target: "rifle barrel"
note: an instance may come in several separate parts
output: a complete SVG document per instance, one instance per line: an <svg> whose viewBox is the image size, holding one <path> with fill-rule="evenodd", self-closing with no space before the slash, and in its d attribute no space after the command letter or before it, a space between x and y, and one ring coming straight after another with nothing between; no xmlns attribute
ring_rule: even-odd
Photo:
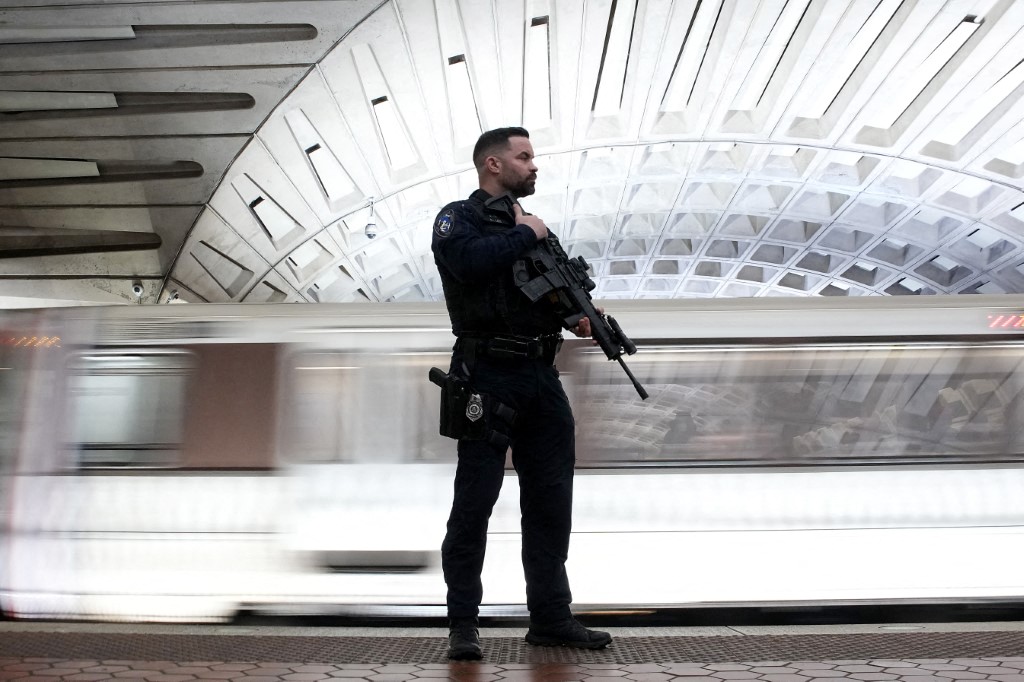
<svg viewBox="0 0 1024 682"><path fill-rule="evenodd" d="M649 396L645 389L638 381L625 363L620 354L616 359L624 371L631 381L635 389L642 400L646 400Z"/></svg>

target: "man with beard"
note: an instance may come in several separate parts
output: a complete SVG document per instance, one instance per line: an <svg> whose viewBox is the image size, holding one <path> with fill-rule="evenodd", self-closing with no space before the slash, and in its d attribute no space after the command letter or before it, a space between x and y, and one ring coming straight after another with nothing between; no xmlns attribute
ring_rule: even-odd
<svg viewBox="0 0 1024 682"><path fill-rule="evenodd" d="M488 521L502 485L506 452L510 445L520 487L522 549L530 627L525 639L529 644L597 649L610 644L610 634L589 630L577 622L570 612L571 595L565 567L570 535L575 440L573 415L553 362L562 340L560 318L540 302L534 304L515 285L512 266L549 233L543 219L525 213L516 200L534 193L537 171L528 131L513 127L487 131L476 142L473 156L480 187L468 199L445 205L434 223L432 245L456 339L449 374L466 379L474 395L481 395L490 439L459 439L453 504L442 549L442 563L447 589L447 605L450 627L448 658L467 660L482 658L477 622L483 590L481 579ZM571 330L579 337L591 336L588 318ZM505 409L502 419L493 410L498 406ZM472 419L470 402L465 417Z"/></svg>

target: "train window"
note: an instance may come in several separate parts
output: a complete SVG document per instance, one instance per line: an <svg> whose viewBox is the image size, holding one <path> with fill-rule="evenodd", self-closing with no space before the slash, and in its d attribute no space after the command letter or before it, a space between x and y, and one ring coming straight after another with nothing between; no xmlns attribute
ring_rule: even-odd
<svg viewBox="0 0 1024 682"><path fill-rule="evenodd" d="M192 355L181 352L106 352L77 355L71 359L69 369L69 390L71 413L70 447L77 453L77 465L81 468L139 467L165 467L179 464L183 431L186 389L193 366Z"/></svg>
<svg viewBox="0 0 1024 682"><path fill-rule="evenodd" d="M709 465L962 462L971 463L1024 460L1024 421L1022 411L1024 345L1016 344L836 344L711 347L665 345L645 348L628 362L651 396L641 402L617 365L588 349L578 358L577 385L578 458L582 467L669 463Z"/></svg>
<svg viewBox="0 0 1024 682"><path fill-rule="evenodd" d="M284 434L284 447L288 459L316 462L328 462L342 459L342 434L347 431L346 393L351 392L352 376L359 368L353 364L347 364L344 354L310 353L298 356L290 368L288 380L289 390L284 402L286 410Z"/></svg>
<svg viewBox="0 0 1024 682"><path fill-rule="evenodd" d="M439 390L426 377L431 366L448 366L448 353L420 352L341 352L326 351L297 354L290 362L282 446L286 459L295 462L366 462L440 461L454 458L454 444L438 435Z"/></svg>

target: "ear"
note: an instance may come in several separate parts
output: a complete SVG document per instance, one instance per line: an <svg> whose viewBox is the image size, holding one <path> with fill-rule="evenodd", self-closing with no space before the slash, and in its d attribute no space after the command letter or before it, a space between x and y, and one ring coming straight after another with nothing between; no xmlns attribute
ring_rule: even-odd
<svg viewBox="0 0 1024 682"><path fill-rule="evenodd" d="M499 174L501 169L501 164L500 159L496 156L491 156L486 157L485 162L485 167L487 171L495 174Z"/></svg>

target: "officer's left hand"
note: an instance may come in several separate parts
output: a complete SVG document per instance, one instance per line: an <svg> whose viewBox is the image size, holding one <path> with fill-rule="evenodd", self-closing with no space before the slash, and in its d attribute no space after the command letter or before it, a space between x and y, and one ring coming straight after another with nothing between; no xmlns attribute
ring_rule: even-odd
<svg viewBox="0 0 1024 682"><path fill-rule="evenodd" d="M586 338L592 335L591 323L589 318L583 317L576 326L570 329L570 331L580 338ZM599 307L595 309L600 315L604 315L604 309Z"/></svg>
<svg viewBox="0 0 1024 682"><path fill-rule="evenodd" d="M570 329L572 333L581 338L589 337L592 335L591 326L589 318L583 317L577 325Z"/></svg>

